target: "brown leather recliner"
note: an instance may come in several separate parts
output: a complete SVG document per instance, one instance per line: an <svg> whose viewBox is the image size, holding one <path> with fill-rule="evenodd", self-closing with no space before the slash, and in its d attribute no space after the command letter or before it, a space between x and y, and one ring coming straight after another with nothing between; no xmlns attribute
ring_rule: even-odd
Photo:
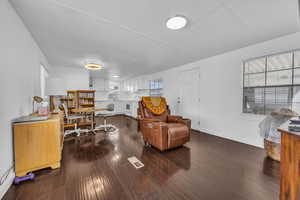
<svg viewBox="0 0 300 200"><path fill-rule="evenodd" d="M161 97L161 101L160 105L154 105L150 102L153 97L143 97L141 101L139 101L139 106L138 110L139 122L140 129L142 133L145 144L149 144L157 148L162 151L180 146L181 146L190 140L191 122L189 119L184 119L180 116L174 116L170 115L170 111L166 103L165 98Z"/></svg>

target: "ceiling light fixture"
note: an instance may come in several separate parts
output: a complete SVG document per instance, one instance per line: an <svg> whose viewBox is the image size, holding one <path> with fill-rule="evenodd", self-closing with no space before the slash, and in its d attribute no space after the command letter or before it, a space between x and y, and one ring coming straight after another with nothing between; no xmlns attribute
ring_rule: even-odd
<svg viewBox="0 0 300 200"><path fill-rule="evenodd" d="M119 78L121 76L118 75L114 75L111 77L115 78Z"/></svg>
<svg viewBox="0 0 300 200"><path fill-rule="evenodd" d="M172 30L178 30L184 28L187 24L187 18L183 16L174 16L176 17L172 17L167 20L166 24L167 28L171 29Z"/></svg>
<svg viewBox="0 0 300 200"><path fill-rule="evenodd" d="M84 65L86 69L91 70L98 70L103 69L103 66L99 65L100 64L88 63L90 64L86 64Z"/></svg>

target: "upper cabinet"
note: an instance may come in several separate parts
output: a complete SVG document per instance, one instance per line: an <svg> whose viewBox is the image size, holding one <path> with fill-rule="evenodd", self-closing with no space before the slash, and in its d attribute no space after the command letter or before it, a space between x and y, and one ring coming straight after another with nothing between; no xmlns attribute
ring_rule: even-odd
<svg viewBox="0 0 300 200"><path fill-rule="evenodd" d="M121 91L125 92L128 91L129 91L128 88L128 81L126 80L124 81L122 81L121 84L121 89L120 87Z"/></svg>
<svg viewBox="0 0 300 200"><path fill-rule="evenodd" d="M120 90L120 83L116 81L112 81L103 79L94 79L93 82L93 89L97 91L103 92L107 92Z"/></svg>
<svg viewBox="0 0 300 200"><path fill-rule="evenodd" d="M132 90L133 92L137 92L138 90L138 78L134 78L136 79L133 79L131 83L132 85Z"/></svg>
<svg viewBox="0 0 300 200"><path fill-rule="evenodd" d="M147 75L146 75L135 78L126 80L125 80L120 83L120 87L121 91L130 92L134 93L139 92L143 90L149 90L150 88L150 83L151 77Z"/></svg>
<svg viewBox="0 0 300 200"><path fill-rule="evenodd" d="M149 76L142 76L138 78L137 83L138 87L137 85L138 90L148 90L149 88Z"/></svg>
<svg viewBox="0 0 300 200"><path fill-rule="evenodd" d="M107 80L101 79L94 79L93 82L93 86L94 90L99 91L109 91L109 85Z"/></svg>
<svg viewBox="0 0 300 200"><path fill-rule="evenodd" d="M121 87L121 91L128 92L132 92L132 93L137 91L138 87L138 84L137 79L130 79L128 80L122 81L121 85L120 83Z"/></svg>

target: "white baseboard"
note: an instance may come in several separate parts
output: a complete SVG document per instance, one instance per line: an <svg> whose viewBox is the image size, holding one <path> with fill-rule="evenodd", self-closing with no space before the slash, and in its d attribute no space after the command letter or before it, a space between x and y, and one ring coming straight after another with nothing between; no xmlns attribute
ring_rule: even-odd
<svg viewBox="0 0 300 200"><path fill-rule="evenodd" d="M8 176L6 180L3 184L3 185L0 186L0 199L2 199L3 198L5 194L8 190L12 184L15 176L15 173L12 171L11 171Z"/></svg>
<svg viewBox="0 0 300 200"><path fill-rule="evenodd" d="M260 148L264 148L263 143L259 144L253 143L251 143L245 140L239 139L236 138L223 135L220 135L215 132L211 130L203 129L199 130L195 129L197 131L202 132L207 134L212 135L226 139L241 143L253 146ZM263 142L263 139L262 140Z"/></svg>

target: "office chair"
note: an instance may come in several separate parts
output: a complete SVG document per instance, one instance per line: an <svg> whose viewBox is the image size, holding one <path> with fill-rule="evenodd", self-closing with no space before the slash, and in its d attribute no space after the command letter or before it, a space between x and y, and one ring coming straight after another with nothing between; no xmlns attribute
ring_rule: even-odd
<svg viewBox="0 0 300 200"><path fill-rule="evenodd" d="M77 120L80 119L84 119L85 117L86 116L78 115L69 115L67 106L64 104L62 104L64 109L65 116L67 120L67 123L70 124L74 121L75 121L75 126L73 130L66 130L64 136L66 136L70 134L76 133L78 137L79 135L80 137L81 133L87 133L90 131L87 129L82 129L78 128Z"/></svg>
<svg viewBox="0 0 300 200"><path fill-rule="evenodd" d="M107 110L105 111L100 111L96 113L96 116L99 117L103 117L104 121L105 122L101 125L97 126L94 130L94 131L103 130L105 133L110 132L114 132L118 130L117 127L111 124L107 124L106 118L113 116L115 114L114 111L114 104L108 104L107 106Z"/></svg>

